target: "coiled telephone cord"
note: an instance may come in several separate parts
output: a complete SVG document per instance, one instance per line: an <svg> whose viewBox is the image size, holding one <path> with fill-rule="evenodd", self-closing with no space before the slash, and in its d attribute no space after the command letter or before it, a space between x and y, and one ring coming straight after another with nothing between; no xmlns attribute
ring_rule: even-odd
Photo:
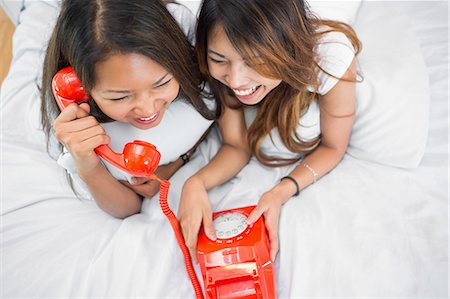
<svg viewBox="0 0 450 299"><path fill-rule="evenodd" d="M190 253L184 241L179 223L175 215L168 205L168 197L170 182L166 180L157 179L160 183L160 206L164 214L168 219L171 225L176 237L178 243L184 257L186 269L192 283L195 293L197 299L204 299L202 289L199 282L192 264Z"/></svg>

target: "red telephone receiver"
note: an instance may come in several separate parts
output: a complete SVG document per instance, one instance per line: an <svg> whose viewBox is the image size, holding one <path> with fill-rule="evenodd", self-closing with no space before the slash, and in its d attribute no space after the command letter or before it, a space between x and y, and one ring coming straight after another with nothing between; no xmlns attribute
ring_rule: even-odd
<svg viewBox="0 0 450 299"><path fill-rule="evenodd" d="M154 145L144 141L136 140L126 144L122 153L116 153L107 145L101 145L95 149L96 153L110 163L119 168L135 176L151 176L158 166L161 156ZM53 78L52 83L52 89L58 105L62 112L69 104L78 103L86 102L90 99L85 92L83 87L72 67L66 67L58 72Z"/></svg>

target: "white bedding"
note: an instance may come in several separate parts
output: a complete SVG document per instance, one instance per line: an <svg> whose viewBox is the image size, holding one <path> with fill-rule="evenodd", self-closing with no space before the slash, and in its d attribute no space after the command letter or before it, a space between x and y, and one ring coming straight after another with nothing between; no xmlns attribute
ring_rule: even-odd
<svg viewBox="0 0 450 299"><path fill-rule="evenodd" d="M395 7L406 11L411 27L393 27L392 30L414 30L425 60L429 87L430 102L428 139L424 155L418 167L406 169L372 162L348 155L332 172L291 200L283 207L280 223L280 253L276 261L278 294L280 298L448 298L448 292L448 15L448 4L444 1L427 2L384 2L382 6L369 2L363 2L356 18L365 18L375 8L389 10ZM1 88L1 215L0 239L1 259L1 298L188 298L194 296L179 250L169 224L160 210L156 199L146 199L141 213L123 220L116 219L104 213L91 201L79 201L69 188L63 171L45 151L44 135L39 129L39 100L36 82L42 60L42 50L56 12L50 2L30 2L21 14L14 41L14 60L8 77ZM255 203L265 187L283 175L282 169L269 170L252 161L238 177L210 192L214 209L219 210ZM169 203L176 210L182 182L209 159L217 149L219 141L214 131L197 153L194 159L173 177Z"/></svg>

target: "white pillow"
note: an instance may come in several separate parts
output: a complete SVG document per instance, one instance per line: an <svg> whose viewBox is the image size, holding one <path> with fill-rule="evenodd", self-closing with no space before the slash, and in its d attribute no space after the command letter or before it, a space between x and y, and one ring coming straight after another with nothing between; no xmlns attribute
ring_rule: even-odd
<svg viewBox="0 0 450 299"><path fill-rule="evenodd" d="M182 4L184 5L191 10L192 13L196 16L198 16L199 10L200 12L200 7L201 1L199 0L178 0L177 2Z"/></svg>
<svg viewBox="0 0 450 299"><path fill-rule="evenodd" d="M6 14L10 19L15 26L18 24L20 12L23 6L23 1L5 0L0 0L0 6L4 11Z"/></svg>
<svg viewBox="0 0 450 299"><path fill-rule="evenodd" d="M365 81L357 84L357 115L348 150L349 154L355 157L387 165L408 168L414 168L418 166L424 154L428 132L429 108L429 96L428 75L423 55L418 41L405 13L404 4L400 2L393 2L388 4L384 2L364 2L360 9L354 26L363 44L363 50L359 57L360 68Z"/></svg>
<svg viewBox="0 0 450 299"><path fill-rule="evenodd" d="M316 15L322 19L327 19L339 21L352 25L355 21L358 10L361 5L361 0L353 0L349 1L333 0L329 1L315 0L307 0L312 12Z"/></svg>
<svg viewBox="0 0 450 299"><path fill-rule="evenodd" d="M308 2L312 11L317 15L325 19L330 19L345 22L349 24L353 24L356 16L357 11L361 3L361 0L342 1L340 0L325 1L317 0L309 0ZM193 15L198 15L199 10L201 2L200 0L179 0L179 2L187 6L195 14Z"/></svg>

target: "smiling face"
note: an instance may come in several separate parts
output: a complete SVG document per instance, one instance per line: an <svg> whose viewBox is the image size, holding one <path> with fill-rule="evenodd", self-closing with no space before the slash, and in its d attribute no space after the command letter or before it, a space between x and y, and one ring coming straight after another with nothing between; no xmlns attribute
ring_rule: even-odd
<svg viewBox="0 0 450 299"><path fill-rule="evenodd" d="M207 61L210 74L214 78L230 88L234 93L238 100L247 105L254 105L263 100L266 95L280 84L281 80L269 78L263 76L247 65L246 59L241 56L233 46L223 29L220 25L216 25L211 31L208 37Z"/></svg>
<svg viewBox="0 0 450 299"><path fill-rule="evenodd" d="M95 67L96 84L91 91L91 95L100 109L108 116L117 121L128 123L137 128L145 130L157 126L161 121L168 106L178 95L180 88L178 81L167 70L157 63L144 55L134 54L120 54L112 55L104 61L99 63Z"/></svg>

